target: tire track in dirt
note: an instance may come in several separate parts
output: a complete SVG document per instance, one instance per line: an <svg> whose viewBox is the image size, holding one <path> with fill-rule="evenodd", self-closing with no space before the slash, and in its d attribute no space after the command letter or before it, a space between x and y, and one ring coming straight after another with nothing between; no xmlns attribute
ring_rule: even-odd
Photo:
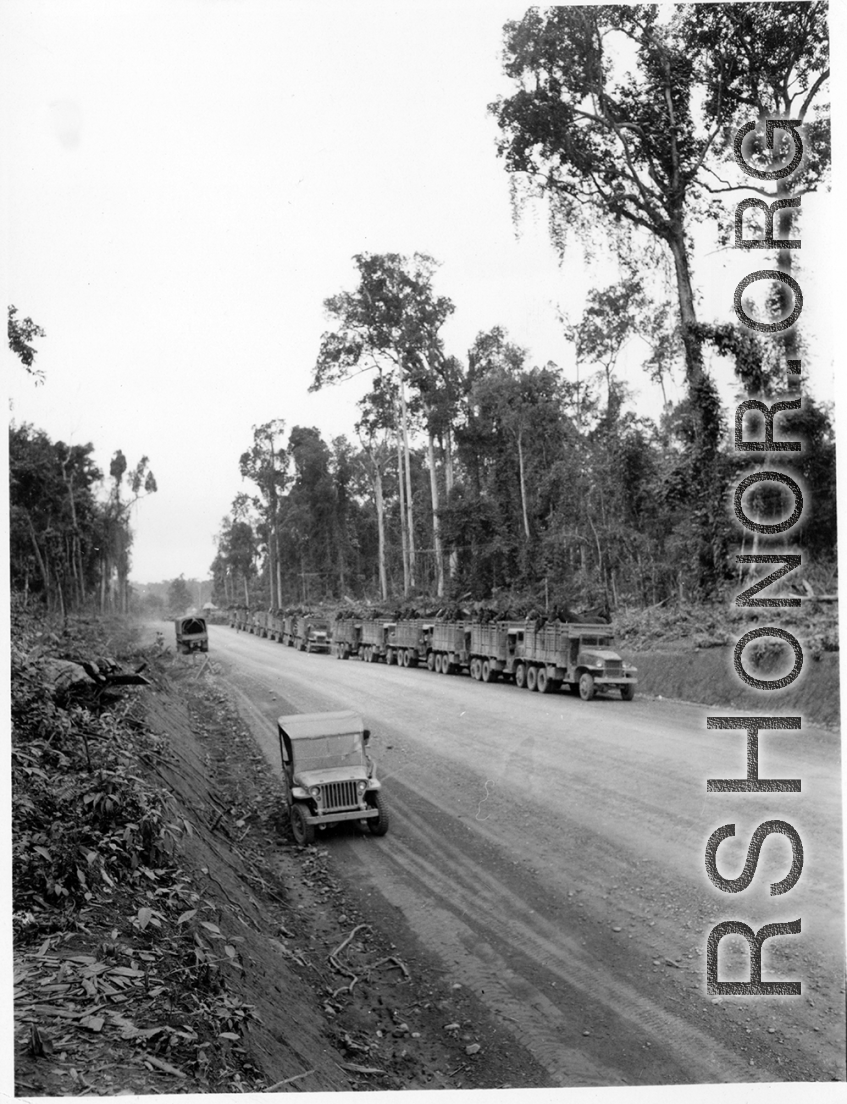
<svg viewBox="0 0 847 1104"><path fill-rule="evenodd" d="M379 876L371 866L361 874L406 916L413 930L428 946L434 946L463 983L484 994L486 1002L511 1024L514 1034L561 1084L578 1085L625 1083L622 1069L631 1070L631 1054L620 1068L612 1056L622 1056L607 1046L608 1033L617 1038L617 1048L630 1050L650 1044L650 1080L681 1082L768 1080L767 1071L752 1069L713 1037L658 1006L588 954L578 941L532 908L525 895L471 859L464 848L455 846L407 801L402 804L403 838L394 835L388 848L383 843ZM582 1036L585 1025L600 1018L614 1022L606 1035ZM345 858L357 862L356 848L345 848ZM555 1003L538 985L557 989Z"/></svg>

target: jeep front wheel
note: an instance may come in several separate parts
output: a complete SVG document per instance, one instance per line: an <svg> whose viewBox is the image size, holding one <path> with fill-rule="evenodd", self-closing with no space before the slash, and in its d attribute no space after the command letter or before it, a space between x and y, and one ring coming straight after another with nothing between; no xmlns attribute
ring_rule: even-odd
<svg viewBox="0 0 847 1104"><path fill-rule="evenodd" d="M579 693L582 700L587 701L593 700L595 696L595 684L593 675L588 672L584 672L580 677L579 682Z"/></svg>
<svg viewBox="0 0 847 1104"><path fill-rule="evenodd" d="M305 811L302 805L295 803L289 808L289 817L293 835L296 843L300 845L306 845L314 842L315 834L314 826L308 822Z"/></svg>
<svg viewBox="0 0 847 1104"><path fill-rule="evenodd" d="M389 813L381 794L376 793L371 800L372 807L377 809L379 816L367 819L368 827L371 833L378 836L383 836L387 833L389 826Z"/></svg>

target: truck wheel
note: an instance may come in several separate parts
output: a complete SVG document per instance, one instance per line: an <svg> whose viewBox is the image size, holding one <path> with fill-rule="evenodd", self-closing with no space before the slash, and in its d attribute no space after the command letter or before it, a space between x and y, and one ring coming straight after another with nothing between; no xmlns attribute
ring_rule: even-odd
<svg viewBox="0 0 847 1104"><path fill-rule="evenodd" d="M440 653L435 653L433 664L433 668L436 673L440 674L442 670L442 657Z"/></svg>
<svg viewBox="0 0 847 1104"><path fill-rule="evenodd" d="M409 649L405 649L402 654L402 663L403 667L408 668L411 666L411 653Z"/></svg>
<svg viewBox="0 0 847 1104"><path fill-rule="evenodd" d="M368 827L371 833L378 836L383 836L387 833L389 826L389 814L385 803L380 793L376 793L373 797L371 803L373 807L377 809L379 815L375 818L371 818L367 820Z"/></svg>
<svg viewBox="0 0 847 1104"><path fill-rule="evenodd" d="M308 823L304 809L300 804L294 803L289 810L289 817L293 835L296 843L300 845L306 845L314 842L315 834L314 825Z"/></svg>
<svg viewBox="0 0 847 1104"><path fill-rule="evenodd" d="M526 678L526 688L530 691L536 691L538 688L538 668L534 665L530 665L527 671Z"/></svg>
<svg viewBox="0 0 847 1104"><path fill-rule="evenodd" d="M589 672L585 672L580 676L579 683L579 693L582 700L587 701L593 700L596 692L595 688L594 677Z"/></svg>
<svg viewBox="0 0 847 1104"><path fill-rule="evenodd" d="M451 673L451 664L449 658L447 654L442 654L442 663L441 672L443 675L447 675Z"/></svg>
<svg viewBox="0 0 847 1104"><path fill-rule="evenodd" d="M475 657L471 659L470 666L470 675L473 680L480 680L481 676L481 664L479 659Z"/></svg>
<svg viewBox="0 0 847 1104"><path fill-rule="evenodd" d="M434 671L436 658L435 653L430 650L427 655L426 665L430 671Z"/></svg>
<svg viewBox="0 0 847 1104"><path fill-rule="evenodd" d="M524 688L526 684L526 680L527 674L526 667L523 663L519 663L516 668L514 673L515 683L518 688Z"/></svg>
<svg viewBox="0 0 847 1104"><path fill-rule="evenodd" d="M544 694L549 693L552 689L551 681L548 676L546 668L540 667L537 672L536 685L537 692Z"/></svg>
<svg viewBox="0 0 847 1104"><path fill-rule="evenodd" d="M635 696L635 684L625 684L620 687L621 698L625 701L632 701Z"/></svg>
<svg viewBox="0 0 847 1104"><path fill-rule="evenodd" d="M484 683L489 683L493 681L490 661L486 659L482 661L481 678Z"/></svg>

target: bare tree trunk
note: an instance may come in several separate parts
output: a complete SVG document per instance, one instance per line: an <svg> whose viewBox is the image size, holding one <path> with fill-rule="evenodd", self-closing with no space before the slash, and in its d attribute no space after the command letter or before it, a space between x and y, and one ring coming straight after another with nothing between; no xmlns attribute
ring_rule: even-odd
<svg viewBox="0 0 847 1104"><path fill-rule="evenodd" d="M522 445L522 436L519 432L517 439L519 464L520 483L520 487L523 521L524 528L526 539L530 540L530 532L526 500L524 463Z"/></svg>
<svg viewBox="0 0 847 1104"><path fill-rule="evenodd" d="M384 508L382 481L382 474L379 463L374 457L374 494L378 528L378 564L381 600L386 601L388 596L388 588L386 566L385 537Z"/></svg>
<svg viewBox="0 0 847 1104"><path fill-rule="evenodd" d="M668 243L674 260L676 275L678 302L686 364L686 375L689 388L699 383L702 377L704 369L701 343L692 330L697 324L694 296L684 234L680 225L680 233L669 238Z"/></svg>
<svg viewBox="0 0 847 1104"><path fill-rule="evenodd" d="M59 606L62 619L65 620L67 615L62 585L61 580L57 573L57 591L59 599Z"/></svg>
<svg viewBox="0 0 847 1104"><path fill-rule="evenodd" d="M49 608L50 602L50 584L46 566L37 542L34 526L30 517L27 513L27 519L29 527L31 539L36 559L45 589L45 599Z"/></svg>
<svg viewBox="0 0 847 1104"><path fill-rule="evenodd" d="M433 540L436 563L436 591L438 597L442 597L444 593L444 573L443 554L440 531L440 520L438 516L439 500L437 477L435 465L434 440L432 430L428 429L428 458L429 462L432 506Z"/></svg>
<svg viewBox="0 0 847 1104"><path fill-rule="evenodd" d="M408 436L408 424L405 394L405 385L401 371L398 370L401 413L405 466L407 519L408 525L409 587L414 591L416 584L416 561L413 516L413 499L410 469L410 454Z"/></svg>
<svg viewBox="0 0 847 1104"><path fill-rule="evenodd" d="M78 601L81 607L85 599L84 573L78 523L73 492L73 474L67 475L67 464L70 458L70 452L62 464L63 477L67 487L68 491L72 523L72 531L70 561L72 568L72 573L76 583Z"/></svg>
<svg viewBox="0 0 847 1104"><path fill-rule="evenodd" d="M448 506L454 483L452 441L452 428L448 423L445 436L445 484ZM451 579L455 577L458 569L458 554L455 548L449 553L449 574Z"/></svg>
<svg viewBox="0 0 847 1104"><path fill-rule="evenodd" d="M400 521L404 587L404 596L409 596L410 578L406 520L405 491L403 468L403 459L400 430L398 429L396 437L398 470L398 478L400 513Z"/></svg>

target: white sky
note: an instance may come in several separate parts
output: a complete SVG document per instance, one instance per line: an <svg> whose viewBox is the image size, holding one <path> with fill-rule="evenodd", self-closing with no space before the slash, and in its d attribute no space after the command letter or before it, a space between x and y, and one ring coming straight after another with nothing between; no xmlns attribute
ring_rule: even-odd
<svg viewBox="0 0 847 1104"><path fill-rule="evenodd" d="M15 361L9 364L12 417L44 429L55 440L94 443L101 468L120 447L131 467L146 453L160 489L136 509L132 578L139 583L209 574L214 536L237 491L254 489L238 476L238 457L251 444L252 426L275 417L320 428L325 439L352 431L361 382L310 396L307 390L323 329L322 299L355 283L351 256L360 251L427 252L443 262L437 286L458 308L446 331L448 350L463 357L477 332L499 323L541 363L553 359L572 375L574 361L555 316L559 305L577 319L587 287L615 279L612 269L586 270L578 252L560 269L548 243L543 215L523 221L520 239L514 234L507 176L495 154L496 126L485 105L510 88L499 67L503 23L524 13L526 3L296 3L249 0L6 1L0 7L5 45L5 175L10 207L4 219L9 301L45 328L36 359L47 380L37 389ZM735 252L698 257L694 276L704 291L703 318L729 321L734 284L766 255ZM832 243L824 228L826 200L804 199L803 270L822 272ZM825 280L804 281L806 334L825 331ZM629 369L643 409L654 414L658 397L632 355ZM832 398L832 363L829 355L816 359L815 394Z"/></svg>

